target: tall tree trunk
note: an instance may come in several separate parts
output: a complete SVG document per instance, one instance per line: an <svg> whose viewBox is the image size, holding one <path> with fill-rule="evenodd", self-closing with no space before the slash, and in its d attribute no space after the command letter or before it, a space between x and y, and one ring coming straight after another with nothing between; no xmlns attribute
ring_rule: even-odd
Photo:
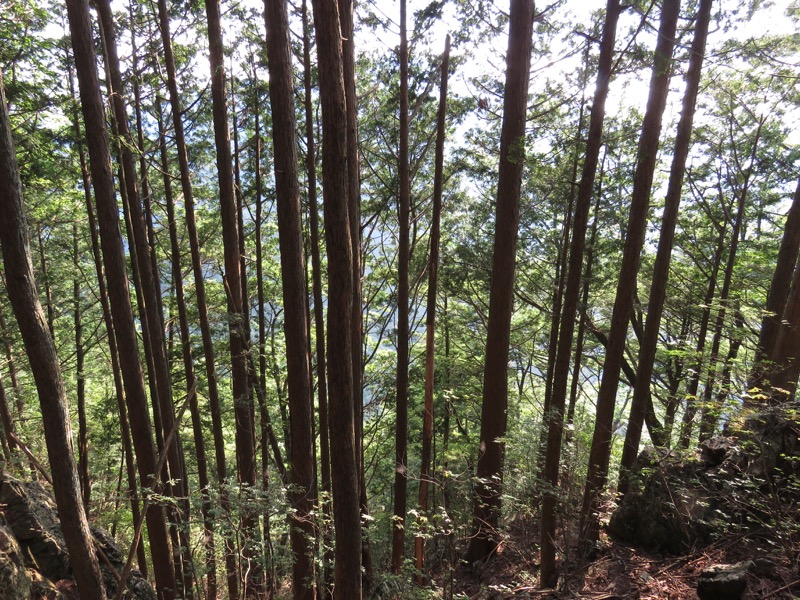
<svg viewBox="0 0 800 600"><path fill-rule="evenodd" d="M569 427L564 437L566 441L571 440L580 382L586 331L588 324L586 315L588 308L588 301L594 267L594 257L598 226L598 217L600 209L600 202L602 195L602 184L604 176L605 155L601 163L596 196L593 212L594 218L591 227L584 274L580 302L580 311L577 336L576 337L572 375L570 383L569 400L567 406L566 422Z"/></svg>
<svg viewBox="0 0 800 600"><path fill-rule="evenodd" d="M407 500L407 482L408 478L407 459L409 339L409 272L410 250L409 238L410 188L409 153L408 66L407 11L406 0L400 0L400 46L399 50L400 70L399 146L398 165L399 193L398 201L399 229L397 291L397 304L396 403L394 506L392 529L392 546L391 565L393 573L398 574L402 568L405 551L405 523Z"/></svg>
<svg viewBox="0 0 800 600"><path fill-rule="evenodd" d="M120 154L135 246L135 259L139 269L150 342L149 351L153 354L159 411L162 421L162 434L165 438L173 428L175 423L169 367L167 359L162 316L158 312L160 289L154 273L141 197L139 193L138 178L132 150L135 146L129 129L125 95L117 52L115 29L109 0L98 0L96 4L100 18L106 53L107 65L111 78L112 97L111 102L114 115L114 121L119 137ZM167 456L171 477L176 479L174 492L177 498L187 497L180 443L171 446Z"/></svg>
<svg viewBox="0 0 800 600"><path fill-rule="evenodd" d="M623 495L627 490L629 472L637 456L646 407L648 401L660 326L666 295L666 289L686 163L690 148L696 100L699 88L713 0L701 0L697 13L680 119L678 124L657 252L652 276L646 320L638 355L636 380L624 447L621 460L618 492Z"/></svg>
<svg viewBox="0 0 800 600"><path fill-rule="evenodd" d="M246 337L248 315L244 311L242 288L239 235L236 202L234 196L233 175L226 98L226 84L219 0L206 0L205 5L207 15L214 129L225 261L225 279L228 304L230 344L234 408L236 423L236 452L239 483L251 486L255 485L255 463L252 398L249 394ZM243 559L252 558L253 549L252 538L255 525L255 514L248 510L243 513L241 523L243 538ZM259 592L257 583L260 575L252 562L247 571L247 580L241 582L244 597L255 597Z"/></svg>
<svg viewBox="0 0 800 600"><path fill-rule="evenodd" d="M182 118L183 111L177 85L177 81L166 0L158 0L157 7L167 79L179 168L181 187L186 214L185 218L188 232L192 266L205 367L206 380L211 415L217 480L220 487L221 505L226 517L230 519L231 511L227 488L227 470L222 421L222 410L216 371L216 362L205 288L205 280L195 215L194 200L185 134ZM237 558L238 554L232 535L225 534L225 559L228 593L231 600L238 600L239 592Z"/></svg>
<svg viewBox="0 0 800 600"><path fill-rule="evenodd" d="M480 439L476 474L477 478L473 519L473 533L466 557L470 563L487 559L497 547L501 500L508 399L508 362L519 217L519 208L522 174L525 158L526 123L534 12L534 0L511 0L502 128L500 142L500 156L488 328L485 359Z"/></svg>
<svg viewBox="0 0 800 600"><path fill-rule="evenodd" d="M557 486L563 431L563 422L573 338L583 267L585 240L592 195L602 140L603 123L605 118L605 106L612 70L616 29L620 11L619 0L608 0L600 45L597 80L591 108L586 150L573 219L573 232L571 236L569 261L560 327L558 346L554 370L551 406L548 415L548 438L544 472L545 482L551 489L543 495L541 527L541 558L540 581L543 586L550 585L555 574L555 511L557 498L555 492Z"/></svg>
<svg viewBox="0 0 800 600"><path fill-rule="evenodd" d="M442 206L444 149L446 130L447 96L450 47L450 37L448 33L445 43L445 47L440 69L440 91L437 122L432 220L428 266L428 295L426 309L425 384L425 399L423 417L423 428L422 451L418 499L420 516L425 517L429 507L428 486L433 483L431 476L431 459L433 440L435 373L435 340L436 312L440 247L440 226ZM424 528L420 521L420 534L415 539L415 565L418 572L417 581L421 586L423 581L425 545Z"/></svg>
<svg viewBox="0 0 800 600"><path fill-rule="evenodd" d="M312 72L310 53L310 35L306 0L303 0L302 9L303 32L304 98L306 149L307 197L309 217L311 266L314 309L317 390L319 422L321 478L320 482L321 490L328 497L322 507L329 523L331 516L331 472L328 415L328 402L325 346L324 309L322 293L322 270L320 254L320 244L316 168L316 149L314 131L314 116L312 98ZM318 593L323 600L330 599L330 585L332 581L332 571L330 567L333 561L333 554L326 549L332 546L331 529L327 526L322 533L323 543L326 550L323 558L322 583ZM354 415L354 419L358 420L358 415Z"/></svg>
<svg viewBox="0 0 800 600"><path fill-rule="evenodd" d="M787 215L782 239L771 284L768 295L749 383L747 390L764 390L769 384L771 366L768 360L774 351L782 317L784 313L791 283L792 273L797 262L800 249L800 179L794 194L792 203ZM759 398L769 398L770 394L757 391L745 397L745 406L754 407L763 403Z"/></svg>
<svg viewBox="0 0 800 600"><path fill-rule="evenodd" d="M84 193L84 199L91 241L92 254L98 285L98 294L101 305L109 348L109 353L120 422L120 434L124 456L133 526L139 522L140 515L135 463L131 441L130 429L125 402L123 386L119 364L119 358L100 251L100 245L91 195L91 180L81 134L78 111L76 107L72 117ZM145 578L148 572L146 556L143 542L140 537L137 547L137 564ZM76 101L72 68L70 63L68 67L68 78L71 98ZM67 62L71 61L68 55Z"/></svg>
<svg viewBox="0 0 800 600"><path fill-rule="evenodd" d="M19 326L38 392L58 514L70 558L70 563L81 597L90 600L104 600L105 596L102 577L82 501L73 451L66 394L53 339L49 332L36 287L22 196L22 186L19 176L2 76L0 71L0 207L3 217L0 221L0 241L7 280L7 292Z"/></svg>
<svg viewBox="0 0 800 600"><path fill-rule="evenodd" d="M798 378L800 374L800 336L798 332L800 328L800 264L797 265L793 276L790 291L788 295L780 328L777 334L773 353L770 358L777 368L772 377L772 389L768 398L769 405L777 405L790 401L795 396Z"/></svg>
<svg viewBox="0 0 800 600"><path fill-rule="evenodd" d="M140 360L123 253L122 237L118 226L118 211L111 169L110 145L100 91L91 31L89 8L85 0L68 0L67 6L87 139L93 140L89 147L92 181L95 195L110 303L117 340L133 439L142 486L147 487L156 467L156 456ZM157 590L160 598L167 600L174 598L175 582L170 543L163 507L151 506L146 515Z"/></svg>
<svg viewBox="0 0 800 600"><path fill-rule="evenodd" d="M546 372L545 373L545 389L539 445L539 452L536 458L538 477L543 479L548 435L548 415L551 410L554 372L557 353L561 314L563 305L569 253L569 243L577 189L575 184L580 163L580 149L578 141L583 138L586 100L584 92L581 92L580 105L571 168L569 197L566 215L563 222L558 253L552 298L552 313L549 335ZM590 44L587 42L584 54L584 68L581 80L581 89L584 90L588 84Z"/></svg>
<svg viewBox="0 0 800 600"><path fill-rule="evenodd" d="M172 395L171 375L167 358L162 315L160 308L160 284L153 269L153 264L135 163L132 150L135 146L129 129L128 116L117 50L115 28L109 0L99 0L95 3L99 15L112 93L111 103L114 117L113 121L118 138L119 151L135 252L131 254L138 269L149 340L149 345L145 350L151 357L154 368L156 391L154 402L161 420L161 436L164 440L175 427L175 416ZM173 523L171 527L174 542L180 541L173 549L175 553L175 568L179 575L180 591L184 597L190 598L192 594L192 585L188 538L183 533L182 523L189 523L189 512L187 478L179 434L177 439L167 450L169 481L166 485L167 493L178 501L168 509Z"/></svg>
<svg viewBox="0 0 800 600"><path fill-rule="evenodd" d="M358 104L355 81L355 44L354 39L353 0L338 0L342 45L343 75L347 116L348 192L348 208L353 260L353 313L351 322L353 341L351 350L352 354L354 426L359 484L360 505L362 517L362 560L363 582L365 593L370 591L374 578L368 534L365 527L370 522L364 463L363 412L363 390L364 368L362 289L361 214L360 166L358 128L357 124Z"/></svg>
<svg viewBox="0 0 800 600"><path fill-rule="evenodd" d="M80 266L79 239L77 221L73 225L73 265L75 269L75 278L73 282L73 307L76 365L76 394L79 425L78 438L78 467L82 498L85 510L88 514L89 508L91 485L89 476L88 455L88 438L86 412L85 375L84 371L85 355L85 347L83 342L81 284L78 277Z"/></svg>
<svg viewBox="0 0 800 600"><path fill-rule="evenodd" d="M266 389L266 358L264 342L266 329L265 314L265 298L263 264L263 242L262 237L263 215L263 189L261 169L261 151L262 147L260 117L260 97L257 91L253 108L254 116L254 181L256 198L255 233L257 308L258 347L258 371L257 379L260 389ZM259 403L260 440L259 451L261 455L261 479L262 493L266 496L269 489L269 449L267 428L268 416L266 404ZM273 566L271 561L270 524L270 516L268 512L262 515L263 523L262 529L265 567L264 578L265 593L269 599L274 592ZM253 65L255 89L259 91L260 85L256 77L255 65ZM254 369L253 378L257 377Z"/></svg>
<svg viewBox="0 0 800 600"><path fill-rule="evenodd" d="M289 22L286 0L265 0L265 14L270 82L269 90L272 111L273 149L285 324L284 329L286 348L291 434L290 500L294 509L290 518L290 535L293 554L293 597L299 600L312 600L316 597L313 556L315 525L311 512L316 498L312 428L313 414L306 313L306 284L302 240L302 217L296 148L292 61Z"/></svg>
<svg viewBox="0 0 800 600"><path fill-rule="evenodd" d="M323 189L325 232L328 260L328 362L330 445L333 491L335 536L335 598L359 600L362 596L361 565L361 525L359 502L358 468L354 427L352 361L352 340L353 264L351 232L349 221L348 185L347 118L342 56L340 20L336 4L322 0L313 0L313 13L316 30L323 131Z"/></svg>
<svg viewBox="0 0 800 600"><path fill-rule="evenodd" d="M169 159L161 108L161 98L157 98L156 107L159 131L160 167L163 177L165 205L166 204L170 244L172 271L179 324L182 356L185 376L185 386L190 399L190 409L201 499L201 509L203 517L203 541L205 548L206 593L209 598L216 599L218 592L216 574L216 560L214 538L214 526L210 493L210 486L203 428L198 403L196 389L198 383L195 371L183 281L183 275L171 177Z"/></svg>
<svg viewBox="0 0 800 600"><path fill-rule="evenodd" d="M641 250L643 246L662 121L672 70L672 58L677 22L680 9L680 0L665 0L663 4L650 84L650 90L640 139L627 229L601 383L598 394L595 427L590 455L581 521L584 543L595 540L599 532L596 514L599 498L606 483L611 444L614 410L624 352L626 347L628 327L631 317Z"/></svg>

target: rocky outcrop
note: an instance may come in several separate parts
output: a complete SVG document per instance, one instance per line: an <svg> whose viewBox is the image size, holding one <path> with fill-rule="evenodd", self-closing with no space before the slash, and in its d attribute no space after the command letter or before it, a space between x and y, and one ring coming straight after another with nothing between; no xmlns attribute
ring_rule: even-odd
<svg viewBox="0 0 800 600"><path fill-rule="evenodd" d="M608 529L612 537L644 547L669 553L678 554L699 543L707 543L713 528L711 523L715 506L705 488L703 477L703 464L697 460L687 460L672 452L659 449L643 451L635 464L628 492L621 503L611 516Z"/></svg>
<svg viewBox="0 0 800 600"><path fill-rule="evenodd" d="M722 564L714 565L703 570L700 576L697 588L698 597L702 600L740 600L743 596L747 587L747 572L753 568L753 563L749 561L735 564Z"/></svg>
<svg viewBox="0 0 800 600"><path fill-rule="evenodd" d="M78 597L72 577L69 558L52 496L40 483L19 480L3 472L0 476L0 509L6 526L0 530L0 586L7 580L19 583L3 588L2 598L16 599L18 593L20 598L52 598L58 600L67 600ZM94 538L107 596L113 598L117 590L118 574L124 566L123 554L109 535L101 529L92 527L92 533ZM152 586L135 570L127 580L128 597L137 600L156 600ZM14 575L14 565L22 565L19 575Z"/></svg>
<svg viewBox="0 0 800 600"><path fill-rule="evenodd" d="M2 597L8 600L29 600L31 596L31 580L26 567L20 547L9 528L4 525L0 525L0 588L3 592Z"/></svg>
<svg viewBox="0 0 800 600"><path fill-rule="evenodd" d="M747 420L739 430L703 442L694 454L688 457L663 449L649 449L642 452L632 472L629 490L611 517L608 530L613 537L642 547L678 554L710 542L714 534L734 527L745 529L751 525L761 527L771 519L769 506L778 490L784 489L777 481L795 475L800 463L800 428L791 411L797 407L788 405L755 415ZM797 508L797 499L783 497L782 501Z"/></svg>

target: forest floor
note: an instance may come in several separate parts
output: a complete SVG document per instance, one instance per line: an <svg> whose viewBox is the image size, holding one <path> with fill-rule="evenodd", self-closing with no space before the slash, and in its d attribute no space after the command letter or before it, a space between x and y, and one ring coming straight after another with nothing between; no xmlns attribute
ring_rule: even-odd
<svg viewBox="0 0 800 600"><path fill-rule="evenodd" d="M538 554L534 548L539 536L532 523L515 522L506 541L501 545L496 556L482 569L465 569L455 575L453 589L455 598L467 598L471 600L532 599L553 599L584 598L598 600L698 600L696 589L701 572L712 565L756 561L761 568L749 573L747 590L742 599L779 600L800 598L800 571L792 568L786 555L777 548L765 548L765 539L740 535L723 537L712 544L682 556L674 556L645 551L604 537L594 559L581 565L576 560L568 566L568 577L560 577L558 589L542 589L538 584Z"/></svg>

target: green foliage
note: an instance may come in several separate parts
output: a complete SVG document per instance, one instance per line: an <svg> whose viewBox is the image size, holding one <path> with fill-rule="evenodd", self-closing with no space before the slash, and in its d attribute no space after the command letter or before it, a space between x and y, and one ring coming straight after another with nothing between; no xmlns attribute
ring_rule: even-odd
<svg viewBox="0 0 800 600"><path fill-rule="evenodd" d="M433 2L414 5L410 68L411 144L411 329L408 540L418 533L426 539L428 562L442 574L425 589L414 585L411 565L398 577L382 574L390 544L390 514L394 460L399 71L392 19L379 5L358 2L356 35L362 199L365 462L371 520L368 531L381 594L413 598L451 597L461 546L471 530L493 244L507 15L491 2ZM539 8L526 137L515 141L508 160L525 160L513 315L510 336L508 433L505 440L504 527L531 528L543 492L558 494L562 558L570 562L594 420L594 402L605 352L602 339L611 318L641 124L641 87L651 55L652 3L636 2L627 7L620 28L616 65L590 219L588 303L580 308L587 331L578 375L576 417L568 429L559 488L547 491L538 480L552 322L564 255L570 243L569 221L583 160L602 13L571 14L568 2ZM708 387L721 420L738 420L755 341L800 160L796 136L798 35L752 35L713 40L701 91L651 389L656 417L676 443L692 376L700 377L699 399ZM86 392L93 519L130 537L130 509L120 479L121 438L117 403L87 221L74 120L78 106L70 94L70 53L62 32L61 7L24 0L7 0L0 11L0 67L4 74L23 179L39 290L52 311L55 339L71 402L77 395L74 306L77 299L84 326ZM236 135L254 362L264 357L267 410L286 461L290 432L281 279L262 15L244 5L233 5L225 16L231 84L231 126ZM194 1L169 4L208 302L222 398L224 451L230 465L235 457L226 294L202 5ZM164 187L157 144L159 115L163 120L173 172L177 164L163 82L158 30L149 6L141 4L117 14L124 55L137 42L138 72L123 55L126 86L141 85L144 157L153 204L154 244L163 298L175 397L186 393L173 290ZM416 509L420 464L424 375L424 331L433 183L440 35L445 28L453 33L435 358L433 508L425 515ZM289 510L283 485L272 468L268 490L229 485L232 513L221 511L219 487L210 489L216 539L238 531L238 514L251 509L271 521L269 569L285 579L293 561L283 539ZM38 457L46 456L34 388L5 293L0 293L5 328L0 333L0 373L20 436ZM732 496L742 508L754 494L759 501L746 510L749 525L773 528L783 551L797 560L796 475L765 488L743 478L732 481ZM665 124L637 296L635 326L644 324L678 100ZM194 356L202 357L195 284L190 272L185 212L174 172L168 175L177 201L178 234ZM187 425L180 430L190 480L192 550L199 556L202 533L194 441ZM737 203L747 195L729 298L719 299L719 264L724 264ZM263 340L257 329L256 197L263 198L261 231L265 324ZM698 351L701 319L707 311L711 322L724 309L719 356ZM627 418L631 382L625 378L616 410L611 470L614 474ZM763 2L750 2L719 14L722 30L741 32ZM209 445L208 383L198 359L201 427ZM639 340L631 326L625 358L635 371ZM298 135L306 128L299 77L296 84ZM330 526L323 495L315 512L321 530ZM255 160L256 113L262 137L260 163ZM744 344L735 361L724 358L736 339ZM320 163L318 96L312 95ZM73 224L78 226L78 261L72 260ZM308 201L306 174L300 176L304 209ZM322 544L316 558L319 567L329 566ZM292 48L300 56L300 38L291 36ZM714 375L730 367L729 383ZM299 159L305 160L306 141L300 140ZM292 14L292 27L299 34L299 16Z"/></svg>

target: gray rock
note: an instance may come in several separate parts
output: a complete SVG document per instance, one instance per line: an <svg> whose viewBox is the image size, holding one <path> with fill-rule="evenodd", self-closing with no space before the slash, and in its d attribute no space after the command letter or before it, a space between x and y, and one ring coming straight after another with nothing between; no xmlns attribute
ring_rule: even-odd
<svg viewBox="0 0 800 600"><path fill-rule="evenodd" d="M701 600L740 600L747 587L747 572L754 564L750 561L734 564L715 565L703 570L698 583L697 592Z"/></svg>
<svg viewBox="0 0 800 600"><path fill-rule="evenodd" d="M0 524L0 589L5 600L29 600L31 596L31 580L24 562L23 556L19 546L10 529Z"/></svg>
<svg viewBox="0 0 800 600"><path fill-rule="evenodd" d="M788 403L751 416L740 429L729 428L726 435L704 441L694 455L682 456L664 449L647 449L640 454L632 470L629 489L610 519L608 530L614 538L642 547L677 554L708 544L715 534L726 533L731 527L746 528L752 526L761 527L775 517L763 502L767 480L772 480L772 487L780 487L779 480L800 474L800 427L792 413L797 407Z"/></svg>
<svg viewBox="0 0 800 600"><path fill-rule="evenodd" d="M72 572L66 545L57 515L55 502L49 492L39 482L23 482L6 473L0 473L0 506L12 535L21 548L26 566L36 572L38 584L43 590L49 586L69 588ZM97 527L91 529L96 546L103 552L114 570L121 572L125 561L123 554L109 534ZM127 597L136 600L156 600L156 595L152 587L141 575L140 571L133 571L125 584L130 592ZM113 598L117 589L117 576L109 569L105 559L98 557L107 596ZM52 590L44 590L39 597L49 597ZM65 597L59 589L59 597Z"/></svg>
<svg viewBox="0 0 800 600"><path fill-rule="evenodd" d="M714 506L702 486L693 485L702 471L702 463L696 460L687 460L665 450L650 449L642 452L634 466L628 492L610 519L608 530L613 537L639 546L674 554L680 554L698 543L702 544L708 542L712 529L708 521L713 516Z"/></svg>
<svg viewBox="0 0 800 600"><path fill-rule="evenodd" d="M753 565L750 569L751 573L759 577L765 577L772 578L776 576L779 565L775 561L765 557L758 557L753 560Z"/></svg>
<svg viewBox="0 0 800 600"><path fill-rule="evenodd" d="M55 502L38 482L25 482L18 480L7 474L3 474L0 484L0 500L6 521L14 536L20 545L24 556L31 562L31 566L46 579L53 581L71 578L71 570L65 543L56 512Z"/></svg>

